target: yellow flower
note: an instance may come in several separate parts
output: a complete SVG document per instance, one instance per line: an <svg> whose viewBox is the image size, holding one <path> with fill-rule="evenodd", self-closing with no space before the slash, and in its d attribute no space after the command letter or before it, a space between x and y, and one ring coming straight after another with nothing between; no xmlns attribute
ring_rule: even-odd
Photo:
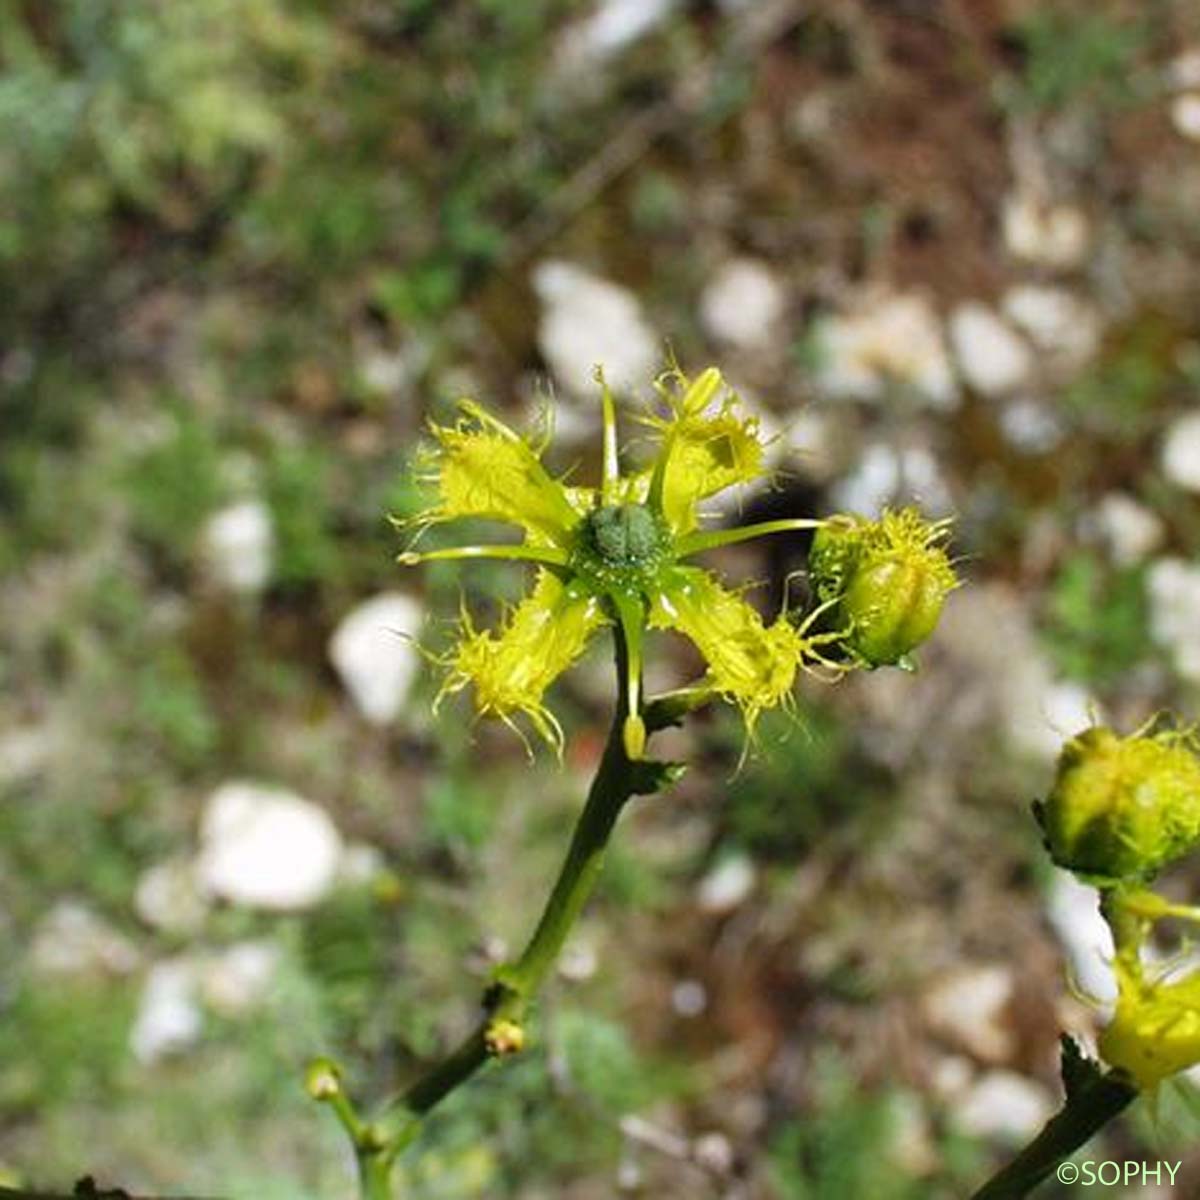
<svg viewBox="0 0 1200 1200"><path fill-rule="evenodd" d="M461 418L451 426L431 425L432 443L424 457L424 475L437 494L434 504L415 521L420 527L461 518L483 518L516 526L523 534L520 544L466 546L400 554L405 565L434 559L497 558L529 562L539 568L534 590L507 614L498 632L480 632L464 612L458 646L444 658L448 670L440 695L473 687L476 711L510 722L522 713L544 739L561 748L562 732L543 699L550 684L579 657L596 630L614 624L624 665L624 747L631 758L641 757L646 736L641 711L642 643L646 627L675 631L692 639L708 664L703 686L740 707L749 728L764 709L787 703L797 670L820 658L818 647L836 635L808 635L808 621L798 626L783 612L768 624L744 598L689 561L704 550L772 533L821 527L822 521L808 518L784 519L727 530L701 531L700 502L730 487L750 482L763 474L763 447L755 417L745 416L717 370L710 368L691 381L675 368L656 381L665 412L643 418L658 449L650 467L624 475L619 466L613 397L598 371L603 413L603 473L599 488L568 486L541 465L542 443L527 440L470 401L460 402Z"/></svg>
<svg viewBox="0 0 1200 1200"><path fill-rule="evenodd" d="M1200 971L1195 971L1175 981L1147 978L1135 955L1118 954L1114 966L1118 984L1118 1001L1113 1019L1100 1036L1098 1047L1103 1058L1110 1064L1125 1071L1143 1091L1152 1091L1167 1078L1200 1062Z"/></svg>

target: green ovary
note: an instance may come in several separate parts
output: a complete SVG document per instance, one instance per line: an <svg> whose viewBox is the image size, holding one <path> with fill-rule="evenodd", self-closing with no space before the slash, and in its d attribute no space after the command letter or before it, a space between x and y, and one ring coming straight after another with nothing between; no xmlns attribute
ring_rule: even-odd
<svg viewBox="0 0 1200 1200"><path fill-rule="evenodd" d="M591 549L607 564L614 567L640 566L658 558L665 547L665 538L659 521L648 507L636 503L605 506L591 515L586 522L586 530Z"/></svg>

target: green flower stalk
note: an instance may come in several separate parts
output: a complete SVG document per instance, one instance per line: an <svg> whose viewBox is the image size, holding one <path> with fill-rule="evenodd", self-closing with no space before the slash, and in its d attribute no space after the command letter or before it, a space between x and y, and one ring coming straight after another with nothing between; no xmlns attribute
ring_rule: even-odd
<svg viewBox="0 0 1200 1200"><path fill-rule="evenodd" d="M613 396L599 375L603 412L603 477L599 487L574 487L549 475L539 459L545 445L528 441L469 400L460 402L462 417L454 426L432 425L433 445L424 459L425 476L436 490L438 502L415 520L419 527L460 518L485 518L515 526L524 536L519 544L469 546L401 554L400 562L411 565L435 559L504 558L536 564L539 572L532 591L507 614L499 631L480 631L464 611L458 645L443 660L447 672L438 698L472 687L476 711L511 723L522 714L544 740L561 749L563 732L544 699L549 685L575 661L599 629L617 625L627 651L624 746L631 759L643 755L645 736L640 690L646 629L671 630L690 638L709 666L701 687L739 707L750 731L762 711L787 703L798 671L823 660L819 647L839 635L812 632L783 612L770 624L739 594L692 561L705 550L773 533L820 528L824 522L810 518L785 519L720 531L701 531L700 503L735 485L751 483L765 473L757 419L743 415L717 369L709 368L692 381L673 369L656 382L666 413L642 417L658 452L646 468L623 474L619 462Z"/></svg>

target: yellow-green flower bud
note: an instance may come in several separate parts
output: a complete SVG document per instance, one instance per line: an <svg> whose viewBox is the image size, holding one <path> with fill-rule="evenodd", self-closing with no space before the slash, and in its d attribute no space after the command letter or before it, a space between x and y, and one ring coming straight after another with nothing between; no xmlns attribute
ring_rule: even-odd
<svg viewBox="0 0 1200 1200"><path fill-rule="evenodd" d="M492 1057L506 1057L520 1052L526 1045L526 1032L522 1025L509 1018L496 1017L488 1025L484 1034L485 1047Z"/></svg>
<svg viewBox="0 0 1200 1200"><path fill-rule="evenodd" d="M902 664L908 655L933 633L947 597L959 581L941 544L948 528L945 522L927 522L914 507L896 512L885 511L877 521L849 514L832 517L817 531L810 554L810 574L818 602L829 607L825 626L843 631L840 641L845 651L860 664L871 667Z"/></svg>
<svg viewBox="0 0 1200 1200"><path fill-rule="evenodd" d="M337 1064L328 1058L319 1058L310 1062L305 1075L305 1087L311 1098L320 1101L329 1101L341 1094L341 1071Z"/></svg>
<svg viewBox="0 0 1200 1200"><path fill-rule="evenodd" d="M1046 800L1033 806L1051 856L1059 866L1102 879L1146 879L1193 848L1200 839L1200 761L1183 734L1173 731L1121 737L1108 728L1094 726L1071 740L1063 747L1054 784Z"/></svg>

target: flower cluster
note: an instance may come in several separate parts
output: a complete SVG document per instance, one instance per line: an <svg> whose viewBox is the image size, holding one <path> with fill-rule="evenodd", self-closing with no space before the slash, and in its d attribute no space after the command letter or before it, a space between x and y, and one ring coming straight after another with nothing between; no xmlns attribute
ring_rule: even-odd
<svg viewBox="0 0 1200 1200"><path fill-rule="evenodd" d="M1061 755L1055 782L1046 800L1033 806L1053 860L1101 889L1101 910L1112 929L1116 951L1113 967L1118 989L1116 1011L1100 1037L1099 1050L1107 1062L1125 1072L1143 1090L1151 1091L1172 1074L1200 1062L1200 969L1180 974L1173 966L1151 968L1141 954L1157 921L1168 918L1200 923L1200 909L1167 901L1147 886L1160 871L1200 846L1200 763L1192 732L1146 729L1125 737L1095 726L1068 742Z"/></svg>
<svg viewBox="0 0 1200 1200"><path fill-rule="evenodd" d="M691 380L674 368L655 381L662 408L639 418L656 450L647 466L623 472L618 451L614 398L598 372L603 414L603 470L599 487L579 487L552 476L540 461L545 443L524 438L470 400L460 402L460 418L452 425L433 424L422 468L437 500L414 522L420 528L461 518L486 518L518 528L521 542L404 552L399 559L409 565L434 559L495 558L529 562L538 568L534 587L495 631L479 630L464 610L457 646L445 656L441 696L472 687L477 711L511 723L521 713L547 742L561 747L562 732L544 697L551 683L577 660L596 631L614 626L623 660L624 747L629 758L641 757L645 741L641 688L645 630L668 630L690 638L708 665L699 687L739 707L750 730L762 711L788 703L798 671L820 663L839 670L898 662L932 630L955 575L939 544L945 527L924 522L913 509L872 522L858 517L784 519L729 529L703 530L701 504L729 488L750 483L764 475L764 445L756 418L745 413L714 367ZM693 561L702 552L743 540L793 530L817 530L822 550L814 560L815 608L805 616L782 611L768 623L748 601Z"/></svg>

